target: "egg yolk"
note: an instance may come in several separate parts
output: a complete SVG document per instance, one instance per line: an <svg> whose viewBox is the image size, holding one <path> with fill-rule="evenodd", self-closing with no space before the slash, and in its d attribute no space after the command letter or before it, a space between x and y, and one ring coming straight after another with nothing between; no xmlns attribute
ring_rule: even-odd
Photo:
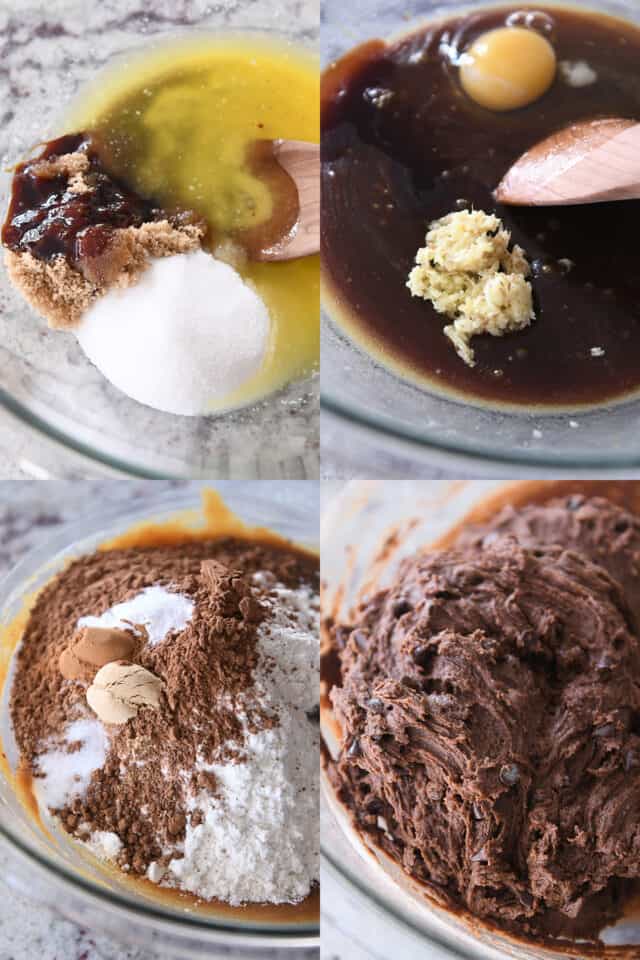
<svg viewBox="0 0 640 960"><path fill-rule="evenodd" d="M546 38L535 31L521 27L505 27L490 31L477 38L463 56L460 68L460 78L463 89L479 105L494 111L506 111L524 107L541 97L551 87L556 71L556 56L553 48Z"/></svg>

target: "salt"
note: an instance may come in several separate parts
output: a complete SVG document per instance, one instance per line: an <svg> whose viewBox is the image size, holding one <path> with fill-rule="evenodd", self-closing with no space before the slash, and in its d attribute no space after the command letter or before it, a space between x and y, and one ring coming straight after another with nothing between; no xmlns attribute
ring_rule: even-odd
<svg viewBox="0 0 640 960"><path fill-rule="evenodd" d="M35 779L39 800L51 810L61 809L73 799L84 795L88 787L93 772L102 767L105 761L108 748L108 738L105 730L101 723L90 718L82 718L71 723L65 730L63 738L68 747L79 742L79 748L69 752L57 747L38 756L38 773L43 775Z"/></svg>
<svg viewBox="0 0 640 960"><path fill-rule="evenodd" d="M597 78L597 72L585 61L561 61L559 65L562 76L566 83L574 88L578 88L590 85L596 82Z"/></svg>
<svg viewBox="0 0 640 960"><path fill-rule="evenodd" d="M154 646L163 641L170 632L184 630L193 615L194 603L190 598L178 593L173 593L160 586L151 586L144 589L130 600L114 605L99 616L86 615L77 621L77 627L104 627L120 629L130 629L133 624L143 625L146 629L150 646Z"/></svg>

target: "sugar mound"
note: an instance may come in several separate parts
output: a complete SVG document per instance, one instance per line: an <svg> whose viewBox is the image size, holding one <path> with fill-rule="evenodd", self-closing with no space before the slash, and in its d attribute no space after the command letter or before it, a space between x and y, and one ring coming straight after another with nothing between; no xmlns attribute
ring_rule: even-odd
<svg viewBox="0 0 640 960"><path fill-rule="evenodd" d="M78 340L88 357L113 384L135 400L166 412L187 415L205 414L240 388L259 371L267 350L270 320L266 305L233 268L199 249L190 253L155 259L136 284L126 288L112 288L86 311L76 332Z"/></svg>

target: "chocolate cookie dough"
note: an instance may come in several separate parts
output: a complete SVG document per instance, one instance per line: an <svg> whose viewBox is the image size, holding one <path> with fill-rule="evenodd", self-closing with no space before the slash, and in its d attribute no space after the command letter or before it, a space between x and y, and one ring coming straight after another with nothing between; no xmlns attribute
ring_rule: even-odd
<svg viewBox="0 0 640 960"><path fill-rule="evenodd" d="M619 915L631 884L640 874L640 643L634 626L640 609L634 583L639 528L638 520L604 500L576 497L518 511L506 509L490 527L464 532L454 550L421 553L404 561L393 584L361 605L352 623L333 627L332 637L340 659L340 682L330 694L343 737L339 756L328 764L328 775L358 827L438 900L524 937L563 936L595 940L601 927Z"/></svg>
<svg viewBox="0 0 640 960"><path fill-rule="evenodd" d="M531 505L516 509L506 505L488 526L467 528L459 538L457 544L479 546L494 543L499 537L514 536L522 546L531 548L552 544L560 544L577 552L603 567L622 587L636 624L640 626L640 590L638 586L640 574L640 519L629 512L601 497L588 498L578 493L553 500L543 506Z"/></svg>

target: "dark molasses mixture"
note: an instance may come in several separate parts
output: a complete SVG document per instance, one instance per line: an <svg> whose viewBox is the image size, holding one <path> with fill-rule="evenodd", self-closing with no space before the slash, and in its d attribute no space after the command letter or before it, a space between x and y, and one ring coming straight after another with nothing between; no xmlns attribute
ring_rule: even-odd
<svg viewBox="0 0 640 960"><path fill-rule="evenodd" d="M640 120L640 30L630 23L586 12L539 8L528 24L549 38L559 62L586 63L596 74L595 82L579 87L568 85L561 68L550 91L530 106L502 114L476 105L460 88L457 58L485 31L524 19L528 7L483 11L422 29L389 46L377 40L354 50L326 72L323 81L322 113L323 187L322 254L327 281L347 324L413 374L447 389L501 403L564 405L598 403L640 387L640 273L637 249L639 202L626 202L562 208L509 208L496 204L491 193L516 158L540 139L574 121L612 116ZM428 301L412 298L405 282L430 222L456 210L471 207L498 215L531 261L536 321L525 331L498 338L482 336L472 339L477 365L471 369L460 360L442 331L449 320L436 312Z"/></svg>
<svg viewBox="0 0 640 960"><path fill-rule="evenodd" d="M18 165L14 173L10 206L2 232L2 244L17 252L29 252L38 259L50 260L61 254L76 268L85 258L99 255L107 245L113 229L135 226L167 215L158 206L127 187L119 145L110 141L107 129L103 141L86 132L65 135L46 143L40 153ZM299 200L296 184L277 161L272 140L255 140L248 152L247 162L252 173L267 186L274 199L273 213L267 221L238 233L238 240L248 252L260 259L260 251L277 245L293 228L299 215ZM54 174L47 170L46 162L73 152L85 155L90 163L85 177L90 190L78 192L69 189L69 177L62 172ZM191 215L181 214L178 219L196 219Z"/></svg>
<svg viewBox="0 0 640 960"><path fill-rule="evenodd" d="M62 254L74 267L87 257L96 256L104 250L114 229L135 226L156 218L161 212L108 174L89 134L78 133L64 136L46 143L41 153L17 166L13 177L11 202L2 231L2 244L17 252L29 252L39 260L50 260ZM72 153L83 153L90 163L85 179L90 189L84 192L74 192L69 189L69 177L63 173L51 175L43 162Z"/></svg>

